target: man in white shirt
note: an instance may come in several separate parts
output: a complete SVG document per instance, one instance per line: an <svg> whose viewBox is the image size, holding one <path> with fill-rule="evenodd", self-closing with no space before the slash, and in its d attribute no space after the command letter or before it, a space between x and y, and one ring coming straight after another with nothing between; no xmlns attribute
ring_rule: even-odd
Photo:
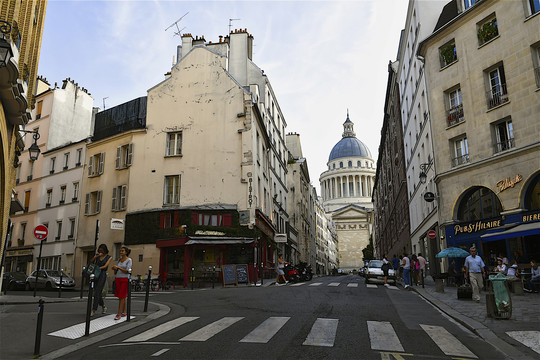
<svg viewBox="0 0 540 360"><path fill-rule="evenodd" d="M485 278L485 265L481 257L477 255L476 248L472 247L470 249L470 255L465 260L464 266L465 270L465 279L469 278L472 288L473 294L473 298L478 304L480 301L480 287L483 286L483 278Z"/></svg>
<svg viewBox="0 0 540 360"><path fill-rule="evenodd" d="M410 285L410 260L407 256L406 254L403 254L401 265L403 269L403 277L405 285L404 288L407 289Z"/></svg>

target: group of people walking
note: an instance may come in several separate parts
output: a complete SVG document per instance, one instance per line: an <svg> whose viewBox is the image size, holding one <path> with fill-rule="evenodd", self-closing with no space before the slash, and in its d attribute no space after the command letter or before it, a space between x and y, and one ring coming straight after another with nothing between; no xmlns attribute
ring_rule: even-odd
<svg viewBox="0 0 540 360"><path fill-rule="evenodd" d="M104 299L108 291L107 271L112 260L107 247L104 243L98 247L97 253L94 257L90 259L90 262L95 264L95 268L99 269L99 271L94 270L94 275L98 274L94 280L94 297L91 316L94 316L97 311L99 306L101 306L103 315L107 312L107 307L105 306ZM130 249L123 245L120 250L120 258L116 264L111 267L115 274L114 289L114 294L119 300L119 305L117 314L114 320L118 320L127 315L127 304L126 300L128 291L129 281L129 271L132 267L132 261L129 257Z"/></svg>
<svg viewBox="0 0 540 360"><path fill-rule="evenodd" d="M408 255L404 253L399 259L395 254L391 261L391 265L396 273L396 276L403 279L405 289L407 289L413 284L417 285L422 282L425 275L427 262L421 253ZM383 262L390 264L386 255L383 258ZM386 287L386 280L385 285Z"/></svg>

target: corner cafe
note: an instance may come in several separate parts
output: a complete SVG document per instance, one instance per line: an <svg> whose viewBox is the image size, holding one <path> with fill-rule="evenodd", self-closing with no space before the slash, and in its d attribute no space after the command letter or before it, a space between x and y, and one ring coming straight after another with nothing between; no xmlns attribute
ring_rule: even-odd
<svg viewBox="0 0 540 360"><path fill-rule="evenodd" d="M524 185L520 193L516 192L514 199L519 198L520 205L518 209L505 212L497 194L483 188L479 191L472 188L457 203L458 214L462 214L468 211L471 214L488 214L492 216L469 221L454 222L445 226L445 231L447 246L459 247L467 250L474 244L487 265L493 265L494 257L502 254L507 257L510 261L515 260L520 264L526 264L531 260L540 261L540 172L536 172L529 183ZM499 187L501 192L507 189Z"/></svg>

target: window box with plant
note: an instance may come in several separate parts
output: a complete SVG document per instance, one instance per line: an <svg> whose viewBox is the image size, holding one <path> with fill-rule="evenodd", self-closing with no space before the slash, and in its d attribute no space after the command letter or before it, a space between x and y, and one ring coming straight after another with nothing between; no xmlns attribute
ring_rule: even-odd
<svg viewBox="0 0 540 360"><path fill-rule="evenodd" d="M454 41L451 42L443 46L439 49L440 57L441 68L443 68L457 61L457 55L456 46Z"/></svg>
<svg viewBox="0 0 540 360"><path fill-rule="evenodd" d="M480 25L477 33L479 41L479 45L482 45L490 41L495 38L499 35L498 30L497 20L496 18L492 18L492 19Z"/></svg>

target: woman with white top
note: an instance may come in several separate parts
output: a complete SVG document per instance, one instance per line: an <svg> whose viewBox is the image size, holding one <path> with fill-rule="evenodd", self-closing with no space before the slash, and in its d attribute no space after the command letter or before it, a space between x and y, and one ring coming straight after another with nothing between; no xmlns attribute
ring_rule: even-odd
<svg viewBox="0 0 540 360"><path fill-rule="evenodd" d="M128 291L129 281L129 272L132 267L132 260L128 256L130 253L130 249L123 245L120 250L120 259L117 264L112 267L116 275L115 282L116 287L115 292L115 296L119 298L119 305L118 312L114 320L118 320L122 317L126 316L126 309L127 305L126 300Z"/></svg>

